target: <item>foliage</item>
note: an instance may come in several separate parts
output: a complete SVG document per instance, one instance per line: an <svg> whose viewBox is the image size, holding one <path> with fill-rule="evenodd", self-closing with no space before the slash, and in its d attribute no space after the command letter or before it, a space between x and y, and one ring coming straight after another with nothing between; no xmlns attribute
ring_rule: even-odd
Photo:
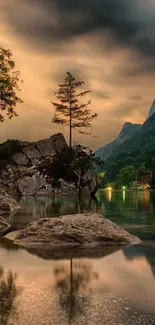
<svg viewBox="0 0 155 325"><path fill-rule="evenodd" d="M78 174L80 171L83 175L86 171L90 169L94 169L95 164L98 164L103 163L100 159L95 157L95 156L89 148L81 146L82 145L78 144L73 147L71 147L63 148L60 152L56 152L56 153L51 163L47 162L46 166L45 165L41 167L42 171L46 167L46 173L48 172L50 178L52 177L55 179L63 178L69 181L70 180L77 182L79 177L78 178Z"/></svg>
<svg viewBox="0 0 155 325"><path fill-rule="evenodd" d="M78 81L74 78L70 72L66 72L66 78L64 79L64 83L59 85L59 89L56 93L56 98L59 102L52 102L55 110L55 113L52 121L55 123L69 126L69 130L70 136L69 143L72 147L72 128L83 134L89 134L82 129L88 128L87 129L91 128L91 123L93 119L97 117L96 113L93 114L91 110L88 108L91 103L90 100L85 103L81 103L81 98L91 92L89 91L77 92L77 89L85 83L82 81Z"/></svg>
<svg viewBox="0 0 155 325"><path fill-rule="evenodd" d="M20 150L20 142L17 140L12 140L10 139L5 142L1 144L0 145L0 170L4 168L5 168L5 167L8 163L12 161L12 156Z"/></svg>
<svg viewBox="0 0 155 325"><path fill-rule="evenodd" d="M17 103L22 103L22 101L19 96L18 98L17 92L21 91L20 90L19 86L20 78L19 71L15 71L15 63L12 58L12 53L9 49L5 49L2 47L0 47L0 109L2 112L0 115L0 122L4 122L4 111L6 111L6 113L10 119L15 116L17 116L17 114L15 110Z"/></svg>
<svg viewBox="0 0 155 325"><path fill-rule="evenodd" d="M121 144L117 150L117 154L114 155L107 159L104 166L108 180L111 181L115 180L117 174L119 174L122 168L130 165L134 167L137 171L142 172L146 170L154 170L152 163L155 156L155 114L153 114L143 125L139 131L133 136L128 140Z"/></svg>
<svg viewBox="0 0 155 325"><path fill-rule="evenodd" d="M121 186L125 185L130 186L131 183L136 180L136 171L134 167L132 166L125 166L127 167L123 167L120 172L116 177L116 186L120 187Z"/></svg>
<svg viewBox="0 0 155 325"><path fill-rule="evenodd" d="M10 160L14 154L20 150L20 142L17 140L10 139L5 142L1 144L0 145L0 159L3 159Z"/></svg>

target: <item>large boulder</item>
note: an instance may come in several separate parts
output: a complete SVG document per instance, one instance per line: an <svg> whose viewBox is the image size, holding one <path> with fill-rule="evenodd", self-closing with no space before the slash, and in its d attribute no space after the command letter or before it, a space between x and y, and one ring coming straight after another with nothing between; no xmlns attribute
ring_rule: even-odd
<svg viewBox="0 0 155 325"><path fill-rule="evenodd" d="M101 185L98 179L91 170L89 170L83 174L80 181L80 188L79 192L81 196L91 196L95 195L95 194L100 187Z"/></svg>
<svg viewBox="0 0 155 325"><path fill-rule="evenodd" d="M20 207L18 203L4 191L0 189L0 215L7 215L14 211L14 210L18 210Z"/></svg>
<svg viewBox="0 0 155 325"><path fill-rule="evenodd" d="M46 179L41 175L38 172L31 176L26 176L22 177L17 181L18 185L18 187L22 196L32 196L36 194L42 187L42 186L46 184Z"/></svg>
<svg viewBox="0 0 155 325"><path fill-rule="evenodd" d="M54 156L56 152L59 152L63 149L68 147L64 137L61 133L53 135L48 139L41 140L33 143L19 141L17 151L10 159L7 164L0 169L0 187L12 196L50 196L54 197L63 196L76 196L80 194L82 196L89 196L94 195L99 187L99 183L92 171L87 171L82 173L78 170L74 170L74 166L69 170L67 175L57 180L54 173L52 173L53 156Z"/></svg>
<svg viewBox="0 0 155 325"><path fill-rule="evenodd" d="M42 155L36 147L36 146L37 145L33 144L29 146L28 146L23 149L24 154L28 157L32 164L34 164L34 165L39 163L41 161Z"/></svg>
<svg viewBox="0 0 155 325"><path fill-rule="evenodd" d="M11 225L6 222L1 216L0 218L0 236L2 236L6 234L11 228Z"/></svg>
<svg viewBox="0 0 155 325"><path fill-rule="evenodd" d="M29 161L27 156L23 153L21 152L17 153L13 156L12 160L13 159L17 165L24 165L24 166L28 165Z"/></svg>
<svg viewBox="0 0 155 325"><path fill-rule="evenodd" d="M72 247L76 246L85 247L105 244L109 246L112 245L127 245L141 242L139 238L130 234L121 227L110 221L106 219L102 216L98 214L90 214L82 214L70 215L62 216L58 218L44 218L37 221L32 222L23 230L16 236L15 242L24 247L29 249L54 250L66 247Z"/></svg>
<svg viewBox="0 0 155 325"><path fill-rule="evenodd" d="M67 147L67 144L64 137L61 133L57 133L59 134L55 134L48 139L40 140L36 143L36 145L40 153L46 158L46 157L54 155L56 151L60 151L65 147Z"/></svg>

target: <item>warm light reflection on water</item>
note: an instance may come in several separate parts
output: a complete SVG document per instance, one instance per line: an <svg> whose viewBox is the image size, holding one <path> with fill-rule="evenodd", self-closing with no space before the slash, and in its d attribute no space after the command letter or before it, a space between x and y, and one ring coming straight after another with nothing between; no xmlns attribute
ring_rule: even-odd
<svg viewBox="0 0 155 325"><path fill-rule="evenodd" d="M51 217L66 214L89 212L97 212L117 223L123 225L128 230L146 240L151 239L150 244L143 244L126 248L103 258L86 258L67 260L45 260L29 253L11 244L7 241L0 241L0 325L155 325L155 240L155 192L144 191L140 192L130 192L126 191L118 192L111 191L98 193L96 199L76 198L37 198L23 197L20 201L22 208L16 215L12 214L9 219L14 231L25 227L28 222L44 217Z"/></svg>
<svg viewBox="0 0 155 325"><path fill-rule="evenodd" d="M40 325L44 324L48 325L69 324L76 325L85 324L96 325L100 324L110 325L121 324L126 325L147 324L151 325L155 324L155 312L154 308L155 300L155 284L154 273L155 267L154 246L141 244L129 247L103 258L95 259L90 259L86 258L67 260L44 260L21 249L7 250L8 249L0 246L0 262L1 266L0 281L0 313L3 317L0 323L2 325ZM7 280L11 276L11 280Z"/></svg>

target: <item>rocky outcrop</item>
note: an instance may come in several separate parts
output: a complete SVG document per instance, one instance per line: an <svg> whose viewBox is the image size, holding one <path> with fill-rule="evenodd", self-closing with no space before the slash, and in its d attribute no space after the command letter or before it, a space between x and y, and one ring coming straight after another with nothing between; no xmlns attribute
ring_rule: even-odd
<svg viewBox="0 0 155 325"><path fill-rule="evenodd" d="M141 242L139 238L130 234L121 227L110 221L106 219L102 216L98 214L89 214L80 214L63 216L58 218L45 218L35 221L31 223L23 230L16 236L15 242L21 246L29 249L46 250L50 250L50 251L66 247L73 247L75 246L86 247L105 244L109 246L112 245L127 245Z"/></svg>
<svg viewBox="0 0 155 325"><path fill-rule="evenodd" d="M19 209L20 207L16 201L8 195L5 191L1 190L0 191L0 215L8 215L15 210Z"/></svg>
<svg viewBox="0 0 155 325"><path fill-rule="evenodd" d="M9 233L9 229L11 229L11 225L9 225L1 216L0 219L0 236L2 236L6 234L8 231Z"/></svg>
<svg viewBox="0 0 155 325"><path fill-rule="evenodd" d="M4 189L8 193L11 195L30 196L62 196L74 196L79 194L84 195L91 195L95 193L99 186L99 184L96 178L93 173L89 171L81 176L81 173L76 171L69 171L73 174L73 181L67 181L61 178L56 182L49 174L49 166L51 166L55 153L58 152L67 147L66 141L61 133L59 133L52 136L48 139L41 140L34 143L24 142L18 141L18 151L13 155L12 160L7 163L4 168L0 170L0 188Z"/></svg>

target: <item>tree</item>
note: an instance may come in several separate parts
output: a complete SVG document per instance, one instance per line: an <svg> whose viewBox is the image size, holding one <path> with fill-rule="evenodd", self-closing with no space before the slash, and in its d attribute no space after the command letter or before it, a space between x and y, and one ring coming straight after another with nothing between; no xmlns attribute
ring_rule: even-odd
<svg viewBox="0 0 155 325"><path fill-rule="evenodd" d="M116 183L118 186L127 185L129 186L136 178L136 171L134 167L130 165L130 166L123 167L120 172L116 177Z"/></svg>
<svg viewBox="0 0 155 325"><path fill-rule="evenodd" d="M12 53L9 49L5 49L2 47L0 47L0 109L2 112L2 114L0 114L0 122L4 122L4 116L3 114L5 110L7 112L6 113L10 119L15 116L17 116L17 114L15 110L17 103L22 103L22 101L19 96L18 98L17 92L20 91L19 84L20 81L19 76L19 71L15 71L15 63L12 58Z"/></svg>
<svg viewBox="0 0 155 325"><path fill-rule="evenodd" d="M91 121L98 116L95 112L93 115L92 111L88 108L91 103L90 100L83 104L80 100L82 97L90 92L89 90L78 93L77 89L85 83L82 81L76 81L70 72L66 72L67 76L64 80L64 83L59 85L59 89L56 93L56 99L60 102L52 102L55 110L55 113L52 121L55 123L69 126L69 142L70 148L72 145L72 130L73 128L80 133L85 134L90 134L85 131L83 131L80 129L91 128Z"/></svg>
<svg viewBox="0 0 155 325"><path fill-rule="evenodd" d="M49 179L54 178L55 180L60 178L64 178L69 181L78 181L78 176L76 172L80 171L82 176L86 171L91 170L93 170L97 164L103 164L103 162L100 158L96 157L94 153L88 148L80 145L81 144L76 144L75 146L71 147L64 148L60 151L56 152L51 162L47 160L47 161L40 165L39 169L42 171L46 168L46 173L48 173Z"/></svg>

